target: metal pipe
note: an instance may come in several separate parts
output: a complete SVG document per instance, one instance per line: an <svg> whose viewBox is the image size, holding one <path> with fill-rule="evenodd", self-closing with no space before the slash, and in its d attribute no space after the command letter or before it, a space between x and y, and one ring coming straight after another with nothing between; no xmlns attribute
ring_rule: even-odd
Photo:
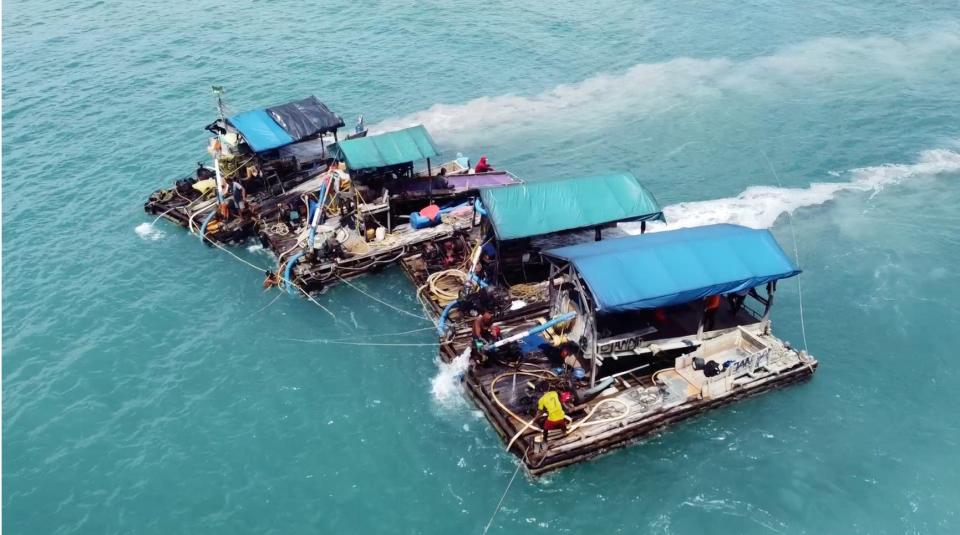
<svg viewBox="0 0 960 535"><path fill-rule="evenodd" d="M767 286L768 296L767 301L764 312L762 320L763 322L767 322L771 311L774 300L775 289L775 285L769 282Z"/></svg>
<svg viewBox="0 0 960 535"><path fill-rule="evenodd" d="M699 303L698 322L697 338L698 340L702 339L704 328L705 313L706 299L701 299L696 302Z"/></svg>
<svg viewBox="0 0 960 535"><path fill-rule="evenodd" d="M328 186L331 179L329 174L328 177L321 187L320 193L318 196L318 202L312 218L309 236L309 242L310 248L314 248L316 235L316 229L322 216L324 208L327 193L329 190Z"/></svg>
<svg viewBox="0 0 960 535"><path fill-rule="evenodd" d="M432 192L433 194L433 181L431 161L430 158L426 158L428 169L428 178L429 182L428 187L428 195L429 199L428 199L431 204L433 203Z"/></svg>
<svg viewBox="0 0 960 535"><path fill-rule="evenodd" d="M644 364L639 366L607 377L608 378L614 378L631 373L650 366L649 362L648 364Z"/></svg>
<svg viewBox="0 0 960 535"><path fill-rule="evenodd" d="M219 157L215 154L213 158L215 172L217 200L219 204L223 202L222 189L223 180L222 177L219 164Z"/></svg>

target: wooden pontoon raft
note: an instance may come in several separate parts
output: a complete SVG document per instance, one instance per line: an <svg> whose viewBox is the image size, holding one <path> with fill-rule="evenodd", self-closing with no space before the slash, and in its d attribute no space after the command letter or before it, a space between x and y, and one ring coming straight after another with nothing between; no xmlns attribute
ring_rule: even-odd
<svg viewBox="0 0 960 535"><path fill-rule="evenodd" d="M468 317L441 339L441 357L446 361L472 358L470 353L487 355L487 363L471 365L463 380L467 394L484 413L511 452L520 457L531 474L538 475L611 451L672 424L726 404L809 378L819 365L815 359L773 336L769 319L777 281L800 273L768 232L731 225L714 225L575 245L548 250L540 255L550 271L544 282L548 298L496 316L502 339L476 352ZM572 394L575 406L566 430L551 430L545 444L538 422L531 422L543 387ZM425 272L413 258L402 265L418 287L426 285ZM440 306L423 294L425 309L437 317Z"/></svg>
<svg viewBox="0 0 960 535"><path fill-rule="evenodd" d="M264 209L270 209L274 197L290 190L326 169L333 160L324 136L330 136L335 143L338 129L344 126L344 121L314 96L277 106L252 110L225 118L221 97L222 90L215 88L221 117L205 128L214 134L207 149L214 161L210 167L199 164L194 174L176 181L174 187L155 191L144 205L146 213L163 217L194 232L201 233L208 239L223 243L239 243L256 233L255 217ZM229 180L235 180L242 188L245 199L243 206L230 202ZM231 207L228 214L222 209L225 204ZM353 136L362 136L366 132L358 132Z"/></svg>
<svg viewBox="0 0 960 535"><path fill-rule="evenodd" d="M475 244L483 237L484 247L475 249L473 257L462 261L460 270L417 255L406 256L402 262L403 269L418 286L418 294L425 307L443 325L454 323L486 307L499 314L509 309L515 313L541 309L548 304L548 265L540 255L543 244L576 242L602 239L604 230L623 222L643 222L663 219L662 209L652 194L629 171L611 174L546 180L497 188L487 187L479 190L478 213L482 214L481 225L471 234ZM478 284L485 285L489 280L498 291L470 293L469 288ZM468 288L464 291L463 283L469 280Z"/></svg>
<svg viewBox="0 0 960 535"><path fill-rule="evenodd" d="M336 282L376 270L410 256L423 257L442 250L447 264L454 256L461 258L469 247L467 238L476 216L473 202L480 187L494 188L521 183L508 172L472 173L466 161L459 159L442 165L443 173L435 175L429 160L439 154L426 130L421 125L406 129L342 142L331 148L340 164L276 199L276 210L263 212L257 223L260 242L278 258L276 280L287 287L287 281L307 292L319 291ZM421 173L414 172L414 162L427 161L427 169Z"/></svg>

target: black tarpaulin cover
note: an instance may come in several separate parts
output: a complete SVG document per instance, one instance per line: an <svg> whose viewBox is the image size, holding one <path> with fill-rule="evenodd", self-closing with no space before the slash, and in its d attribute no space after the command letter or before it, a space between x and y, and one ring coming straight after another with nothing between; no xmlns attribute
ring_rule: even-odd
<svg viewBox="0 0 960 535"><path fill-rule="evenodd" d="M332 111L315 97L311 96L304 99L269 108L265 111L296 141L320 133L330 132L344 126L343 119Z"/></svg>

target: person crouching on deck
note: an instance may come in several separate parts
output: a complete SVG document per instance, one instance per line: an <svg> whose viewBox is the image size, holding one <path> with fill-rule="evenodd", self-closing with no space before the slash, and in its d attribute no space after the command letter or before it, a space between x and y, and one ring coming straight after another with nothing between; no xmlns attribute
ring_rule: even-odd
<svg viewBox="0 0 960 535"><path fill-rule="evenodd" d="M483 154L478 161L474 169L474 173L483 173L493 171L494 169L488 162L487 157Z"/></svg>
<svg viewBox="0 0 960 535"><path fill-rule="evenodd" d="M562 429L566 434L567 426L567 417L565 411L572 412L573 408L569 403L571 396L569 392L560 393L556 390L550 389L540 397L537 404L537 413L535 417L535 421L543 420L541 426L543 430L543 437L542 442L546 444L549 431L553 429Z"/></svg>
<svg viewBox="0 0 960 535"><path fill-rule="evenodd" d="M493 326L493 314L487 309L473 321L471 361L474 365L478 364L482 365L486 363L488 359L487 353L484 349L485 346L498 340L499 339L500 329Z"/></svg>

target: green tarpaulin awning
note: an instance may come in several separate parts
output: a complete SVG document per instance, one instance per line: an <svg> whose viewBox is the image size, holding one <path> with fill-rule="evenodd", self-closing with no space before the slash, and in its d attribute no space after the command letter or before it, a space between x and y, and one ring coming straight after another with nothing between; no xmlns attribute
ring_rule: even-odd
<svg viewBox="0 0 960 535"><path fill-rule="evenodd" d="M662 209L651 193L629 172L622 173L525 183L521 185L480 190L482 202L499 240L508 240L542 235L568 230L593 227L611 223L627 221L663 220Z"/></svg>
<svg viewBox="0 0 960 535"><path fill-rule="evenodd" d="M334 150L341 160L346 163L348 168L354 170L384 167L418 161L438 156L439 152L427 130L421 125L397 131L339 142Z"/></svg>

